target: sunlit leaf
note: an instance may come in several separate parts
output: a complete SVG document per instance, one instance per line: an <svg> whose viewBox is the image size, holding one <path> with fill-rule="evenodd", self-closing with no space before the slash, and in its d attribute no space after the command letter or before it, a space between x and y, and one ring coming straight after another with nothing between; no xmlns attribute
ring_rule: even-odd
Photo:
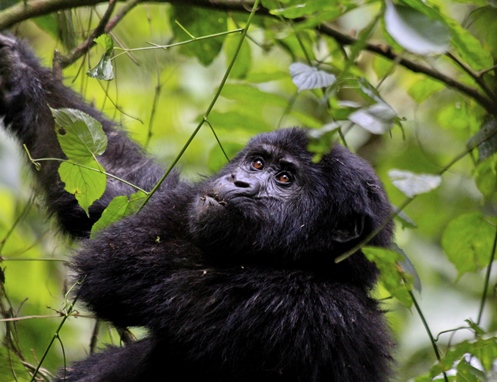
<svg viewBox="0 0 497 382"><path fill-rule="evenodd" d="M349 120L366 130L374 134L383 134L389 131L394 125L398 118L394 110L390 106L385 103L379 103L360 109L350 114L348 118Z"/></svg>
<svg viewBox="0 0 497 382"><path fill-rule="evenodd" d="M385 25L388 32L396 41L397 43L410 52L422 55L437 54L442 54L449 50L450 35L448 27L440 21L431 18L420 12L409 7L394 4L390 1L386 1Z"/></svg>
<svg viewBox="0 0 497 382"><path fill-rule="evenodd" d="M491 156L497 152L497 120L492 118L484 123L481 128L477 133L468 140L467 145L468 148L472 149L477 146L479 155L478 159L481 161Z"/></svg>
<svg viewBox="0 0 497 382"><path fill-rule="evenodd" d="M467 382L480 382L485 380L485 373L478 369L473 366L463 358L457 365L456 370L457 370L456 379Z"/></svg>
<svg viewBox="0 0 497 382"><path fill-rule="evenodd" d="M112 37L107 34L103 34L94 40L100 46L104 47L105 51L97 65L93 68L87 71L87 75L93 78L109 81L114 79L114 74L112 62L112 55L114 44Z"/></svg>
<svg viewBox="0 0 497 382"><path fill-rule="evenodd" d="M24 376L26 372L25 366L20 358L13 353L11 349L10 351L7 346L2 346L0 349L0 369L2 372L2 376L0 379L3 381L15 381L20 380L19 376ZM22 379L27 381L29 379Z"/></svg>
<svg viewBox="0 0 497 382"><path fill-rule="evenodd" d="M413 278L400 264L404 259L400 254L388 249L375 247L365 247L362 250L367 259L375 263L380 271L380 281L393 297L397 298L404 306L409 307L412 305L412 300L409 292L412 288L411 285Z"/></svg>
<svg viewBox="0 0 497 382"><path fill-rule="evenodd" d="M457 217L449 223L442 236L442 246L449 259L455 266L460 276L467 272L475 272L488 265L493 245L496 230L496 226L490 223L489 219L484 216L480 213L471 213Z"/></svg>
<svg viewBox="0 0 497 382"><path fill-rule="evenodd" d="M461 60L475 70L481 70L489 68L493 65L493 60L490 52L482 47L481 42L468 31L460 25L457 21L449 19L447 23L451 29L452 40L452 44L461 58Z"/></svg>
<svg viewBox="0 0 497 382"><path fill-rule="evenodd" d="M115 222L125 217L136 213L142 206L146 199L147 195L140 191L130 195L121 195L113 198L103 212L100 218L92 227L90 238L94 238L98 232Z"/></svg>
<svg viewBox="0 0 497 382"><path fill-rule="evenodd" d="M391 246L394 251L402 256L403 259L399 263L403 270L405 272L412 276L412 283L414 287L418 292L422 292L422 287L421 280L418 273L410 259L407 255L404 250L394 243Z"/></svg>
<svg viewBox="0 0 497 382"><path fill-rule="evenodd" d="M290 74L292 78L293 83L297 86L299 92L303 90L325 88L331 85L335 82L336 78L334 75L302 63L292 63L290 66Z"/></svg>
<svg viewBox="0 0 497 382"><path fill-rule="evenodd" d="M60 164L59 175L65 185L64 189L69 193L74 194L80 205L88 215L88 210L92 203L103 195L106 187L106 178L103 167L99 164L96 157L104 153L107 146L107 138L100 123L96 119L81 111L73 109L51 109L54 118L56 135L62 149L69 161Z"/></svg>
<svg viewBox="0 0 497 382"><path fill-rule="evenodd" d="M242 44L230 73L230 78L242 79L246 77L252 66L251 55L251 51L250 46L245 39ZM240 40L240 35L229 35L225 40L224 45L224 49L226 53L226 66L230 63L234 56Z"/></svg>
<svg viewBox="0 0 497 382"><path fill-rule="evenodd" d="M113 68L110 56L104 54L101 58L98 64L93 68L87 71L87 75L92 78L96 78L102 80L110 81L110 80L114 79L114 75Z"/></svg>
<svg viewBox="0 0 497 382"><path fill-rule="evenodd" d="M79 110L73 109L51 109L54 119L57 138L65 155L70 159L76 162L85 163L90 159L102 154L105 150L107 146L107 138L99 121L87 114Z"/></svg>
<svg viewBox="0 0 497 382"><path fill-rule="evenodd" d="M58 171L61 179L65 184L64 189L75 196L79 204L87 214L89 214L88 210L91 205L102 196L106 188L106 177L103 173L104 169L96 160L91 160L86 162L81 162L75 163L71 161L62 162Z"/></svg>
<svg viewBox="0 0 497 382"><path fill-rule="evenodd" d="M249 113L245 114L238 112L220 112L214 109L209 116L209 121L210 123L216 131L222 130L231 131L238 129L242 129L252 135L264 131L269 131L273 128L257 113ZM202 118L200 114L198 118Z"/></svg>
<svg viewBox="0 0 497 382"><path fill-rule="evenodd" d="M415 222L403 211L399 211L396 216L396 219L400 221L404 229L405 228L417 228L417 226Z"/></svg>
<svg viewBox="0 0 497 382"><path fill-rule="evenodd" d="M288 102L285 98L279 95L270 93L263 91L256 87L245 84L227 83L223 88L221 96L231 100L235 100L243 102L246 108L274 106L285 107L287 106Z"/></svg>
<svg viewBox="0 0 497 382"><path fill-rule="evenodd" d="M102 34L93 40L96 43L104 48L106 53L110 53L113 50L114 46L114 42L112 38L109 34Z"/></svg>
<svg viewBox="0 0 497 382"><path fill-rule="evenodd" d="M441 183L441 177L437 175L423 174L416 174L409 171L398 170L394 169L389 171L388 174L394 185L407 196L411 198L420 194L429 192L438 187Z"/></svg>
<svg viewBox="0 0 497 382"><path fill-rule="evenodd" d="M497 357L497 342L496 338L490 338L488 339L478 339L475 341L463 341L452 347L441 360L441 361L433 366L430 371L430 376L435 377L445 371L452 369L455 363L463 359L467 355L471 355L477 358L482 364L485 370L490 371L493 363ZM485 361L490 358L490 363ZM464 381L466 379L460 379Z"/></svg>
<svg viewBox="0 0 497 382"><path fill-rule="evenodd" d="M416 76L415 80L412 86L409 86L408 93L417 103L421 103L427 99L432 95L446 88L446 86L442 83L423 76Z"/></svg>
<svg viewBox="0 0 497 382"><path fill-rule="evenodd" d="M357 84L359 89L364 96L374 103L380 103L378 104L385 103L385 102L380 95L378 91L367 79L363 77L359 77L357 80Z"/></svg>
<svg viewBox="0 0 497 382"><path fill-rule="evenodd" d="M494 155L478 163L475 169L474 175L476 184L479 191L487 198L497 194L497 155Z"/></svg>
<svg viewBox="0 0 497 382"><path fill-rule="evenodd" d="M318 129L310 129L307 133L309 139L309 143L307 148L310 152L314 154L313 161L318 162L322 156L328 153L331 149L336 139L335 137L341 126L337 121L333 123L327 124Z"/></svg>
<svg viewBox="0 0 497 382"><path fill-rule="evenodd" d="M463 62L475 70L480 70L488 68L493 65L493 61L490 52L484 49L478 39L474 36L457 21L445 14L440 12L436 8L428 6L428 2L416 0L403 0L403 3L409 7L423 14L429 18L440 22L448 28L450 33L450 44L456 51ZM427 33L437 33L437 30L427 29ZM472 24L472 22L467 22L467 24ZM474 1L471 4L476 5Z"/></svg>
<svg viewBox="0 0 497 382"><path fill-rule="evenodd" d="M168 13L176 41L183 41L192 40L192 37L197 38L218 34L227 30L227 15L225 12L211 11L199 8L193 7L187 4L176 4L170 7ZM212 63L221 51L225 36L215 36L215 37L194 41L181 46L180 50L184 54L192 57L196 57L202 65L206 66Z"/></svg>

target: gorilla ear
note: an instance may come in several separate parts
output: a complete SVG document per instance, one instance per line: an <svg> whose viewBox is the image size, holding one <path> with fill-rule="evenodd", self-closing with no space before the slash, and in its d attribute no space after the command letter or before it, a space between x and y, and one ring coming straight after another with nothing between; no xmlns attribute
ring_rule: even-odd
<svg viewBox="0 0 497 382"><path fill-rule="evenodd" d="M365 221L365 215L354 215L345 219L336 226L333 230L331 234L332 239L337 242L341 243L345 243L355 239L359 237L362 233L364 229Z"/></svg>

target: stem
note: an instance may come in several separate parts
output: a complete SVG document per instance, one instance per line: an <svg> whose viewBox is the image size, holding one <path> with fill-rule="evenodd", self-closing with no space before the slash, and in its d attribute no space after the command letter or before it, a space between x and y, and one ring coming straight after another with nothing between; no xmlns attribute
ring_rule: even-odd
<svg viewBox="0 0 497 382"><path fill-rule="evenodd" d="M105 171L95 168L80 164L71 160L58 158L43 158L35 159L31 157L29 153L28 154L29 160L34 164L37 170L39 166L39 162L46 161L52 161L67 162L85 169L100 173L108 177L112 178L121 182L145 194L148 194L148 192L138 186L119 177Z"/></svg>
<svg viewBox="0 0 497 382"><path fill-rule="evenodd" d="M167 50L167 49L187 44L194 42L203 40L222 36L237 33L243 32L243 29L237 29L229 31L221 32L213 34L200 37L195 37L191 39L171 44L165 45L161 45L150 43L151 46L146 47L134 48L128 48L130 49L116 47L113 49L118 50L122 50L122 52L118 54L114 55L113 60L122 55L126 54L130 52L143 51L155 49L160 49Z"/></svg>
<svg viewBox="0 0 497 382"><path fill-rule="evenodd" d="M79 297L79 294L77 294L73 301L69 306L54 334L52 338L36 368L32 375L31 382L33 382L36 380L36 376L44 361L51 347L56 339L59 339L59 334L63 326L68 318L71 314L77 301ZM83 280L78 283L80 283L84 282L84 280Z"/></svg>
<svg viewBox="0 0 497 382"><path fill-rule="evenodd" d="M174 168L201 128L207 120L209 115L217 101L226 82L238 55L241 49L242 44L246 36L253 17L257 9L260 0L255 0L254 4L245 26L242 30L242 34L238 43L237 48L233 57L231 60L229 65L214 96L203 117L179 153L169 167L163 176L150 192L147 196L141 208L143 208L148 202L153 194L156 192L172 170Z"/></svg>
<svg viewBox="0 0 497 382"><path fill-rule="evenodd" d="M496 233L494 237L494 240L491 254L490 258L485 277L483 294L481 299L479 311L477 321L477 325L480 326L481 321L484 308L488 291L488 287L489 285L492 268L493 261L495 260L497 245L497 230L496 228Z"/></svg>
<svg viewBox="0 0 497 382"><path fill-rule="evenodd" d="M428 324L418 304L416 299L411 291L408 291L412 300L414 305L417 312L420 317L424 327L429 337L435 354L438 361L439 363L441 360L441 358L439 350ZM442 372L444 377L444 382L448 382L448 378L445 372Z"/></svg>

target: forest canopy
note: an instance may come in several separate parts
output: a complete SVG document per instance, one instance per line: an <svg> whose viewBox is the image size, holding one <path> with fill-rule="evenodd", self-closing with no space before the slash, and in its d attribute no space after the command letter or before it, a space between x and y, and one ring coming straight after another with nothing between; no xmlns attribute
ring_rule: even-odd
<svg viewBox="0 0 497 382"><path fill-rule="evenodd" d="M284 127L305 126L312 129L310 148L317 160L337 141L373 164L395 208L396 246L389 250L365 247L364 252L382 271L376 295L384 302L397 344L397 381L494 381L497 377L497 311L495 259L497 236L497 3L491 0L459 1L385 0L173 0L169 1L115 0L0 0L0 30L26 39L40 58L70 86L116 122L170 170L178 166L186 178L198 179L219 169L255 134ZM48 380L60 364L77 359L109 343L120 343L120 333L88 315L71 296L65 264L71 255L72 246L40 212L39 202L33 194L26 164L34 166L50 158L29 158L2 132L0 146L0 381ZM74 129L60 145L69 159L98 170L93 158L105 149L98 125L83 115L65 110L54 112L55 120L73 121ZM75 177L61 165L59 172L69 192L79 193L78 201L85 210L104 192L94 179L99 171L88 170ZM95 231L140 208L151 194L138 190L131 200L118 198L96 226ZM95 146L77 138L87 134L93 135ZM131 329L133 336L141 337L140 330Z"/></svg>

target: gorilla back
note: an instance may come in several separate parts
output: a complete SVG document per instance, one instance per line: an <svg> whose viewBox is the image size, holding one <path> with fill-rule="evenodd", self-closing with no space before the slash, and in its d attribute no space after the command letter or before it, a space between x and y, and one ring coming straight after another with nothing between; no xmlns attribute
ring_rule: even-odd
<svg viewBox="0 0 497 382"><path fill-rule="evenodd" d="M89 218L63 189L55 164L47 166L36 176L49 208L64 230L74 237L83 238L71 265L77 280L84 280L78 287L79 299L98 317L109 321L117 327L142 326L148 329L148 337L122 348L110 347L59 372L58 381L145 381L160 378L165 380L244 381L334 381L346 382L387 381L390 374L391 340L383 312L370 294L376 280L377 269L359 252L337 265L334 258L364 241L372 232L380 231L368 244L387 247L391 241L390 205L380 182L368 164L337 144L319 163L313 163L305 129L287 129L257 136L219 173L197 184L184 183L175 174L158 190L140 213L120 221L99 233L95 239L83 239L113 195L128 195L134 190L109 180L104 197L92 206ZM152 188L163 170L111 123L58 81L48 70L41 67L28 49L13 38L1 36L0 41L0 107L7 129L33 152L42 156L64 158L54 136L54 128L48 107L69 107L83 110L101 121L110 139L107 150L100 159L109 170L147 190Z"/></svg>

